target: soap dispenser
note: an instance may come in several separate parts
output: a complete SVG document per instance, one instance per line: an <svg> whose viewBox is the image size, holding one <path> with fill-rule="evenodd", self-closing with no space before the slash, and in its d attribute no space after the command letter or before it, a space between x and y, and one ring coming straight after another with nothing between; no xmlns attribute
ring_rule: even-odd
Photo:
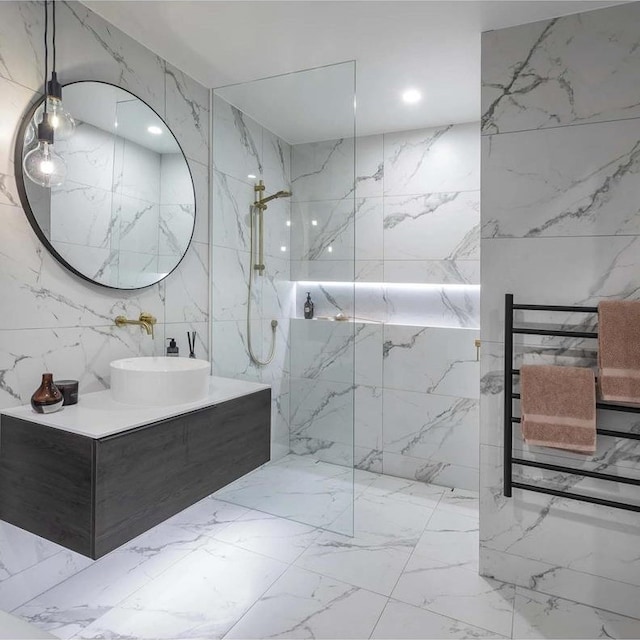
<svg viewBox="0 0 640 640"><path fill-rule="evenodd" d="M312 319L314 316L314 304L310 297L310 292L307 292L307 297L304 306L304 319Z"/></svg>
<svg viewBox="0 0 640 640"><path fill-rule="evenodd" d="M168 338L169 345L166 349L166 357L179 357L179 349L174 338Z"/></svg>

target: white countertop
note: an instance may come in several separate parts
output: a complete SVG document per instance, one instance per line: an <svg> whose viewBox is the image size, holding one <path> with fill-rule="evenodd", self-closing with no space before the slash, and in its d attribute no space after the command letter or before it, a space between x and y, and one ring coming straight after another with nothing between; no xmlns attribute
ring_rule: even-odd
<svg viewBox="0 0 640 640"><path fill-rule="evenodd" d="M80 393L78 404L64 407L61 411L50 414L38 414L28 405L1 410L0 414L10 416L92 438L100 438L175 416L218 404L269 388L269 385L220 377L210 377L209 393L206 398L196 402L165 407L142 407L118 403L112 397L110 390L88 393Z"/></svg>

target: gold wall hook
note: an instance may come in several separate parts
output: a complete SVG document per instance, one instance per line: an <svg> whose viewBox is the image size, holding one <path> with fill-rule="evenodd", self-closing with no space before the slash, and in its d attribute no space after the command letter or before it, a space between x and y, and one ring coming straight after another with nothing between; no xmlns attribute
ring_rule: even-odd
<svg viewBox="0 0 640 640"><path fill-rule="evenodd" d="M127 325L138 325L145 330L148 335L154 336L154 326L158 320L151 314L143 311L140 315L138 320L133 320L127 319L124 315L120 315L115 318L114 322L116 326L121 327Z"/></svg>

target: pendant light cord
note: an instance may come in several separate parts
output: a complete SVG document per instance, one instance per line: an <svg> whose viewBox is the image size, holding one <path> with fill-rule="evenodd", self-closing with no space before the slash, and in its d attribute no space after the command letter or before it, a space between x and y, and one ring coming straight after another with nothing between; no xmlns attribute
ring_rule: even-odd
<svg viewBox="0 0 640 640"><path fill-rule="evenodd" d="M52 32L53 56L52 60L53 64L52 68L52 72L56 73L56 4L55 0L52 0L52 17L53 21L52 26Z"/></svg>
<svg viewBox="0 0 640 640"><path fill-rule="evenodd" d="M44 30L44 48L45 52L44 69L44 114L48 113L47 112L47 96L48 62L48 0L44 0L45 13Z"/></svg>

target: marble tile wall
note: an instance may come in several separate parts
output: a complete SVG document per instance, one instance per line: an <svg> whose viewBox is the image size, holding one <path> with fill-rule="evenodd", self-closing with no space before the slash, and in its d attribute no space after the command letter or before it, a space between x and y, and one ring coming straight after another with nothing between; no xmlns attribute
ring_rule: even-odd
<svg viewBox="0 0 640 640"><path fill-rule="evenodd" d="M608 298L638 299L639 197L640 90L637 81L640 65L640 3L630 4L482 34L482 282L481 443L481 573L531 589L624 614L637 615L640 598L640 563L637 552L640 524L637 514L565 499L515 490L512 499L502 497L503 294L514 293L517 301L542 304L591 305ZM599 437L597 453L592 457L525 446L516 431L513 448L533 458L613 474L640 477L640 447L632 441ZM516 362L596 365L596 346L592 340L537 338L516 341ZM622 484L589 480L568 474L528 472L524 476L572 491L607 496L619 501L637 502L637 493ZM632 416L598 412L598 420L604 427L639 432L640 422ZM589 324L584 315L570 314L555 318L562 325ZM550 322L549 315L529 314L524 319Z"/></svg>
<svg viewBox="0 0 640 640"><path fill-rule="evenodd" d="M337 140L292 146L291 274L296 284L295 316L291 326L291 448L295 453L313 455L320 460L403 477L470 489L478 487L478 418L479 368L474 340L478 337L480 256L479 165L479 130L475 123L363 137L355 140ZM316 321L311 322L300 319L307 291L315 302ZM330 322L322 319L341 312L356 322ZM355 152L355 191L353 182Z"/></svg>
<svg viewBox="0 0 640 640"><path fill-rule="evenodd" d="M289 343L290 320L293 314L294 288L290 280L290 236L291 202L286 199L271 201L265 213L265 271L263 276L255 276L251 306L252 345L257 358L264 360L268 354L272 335L271 320L277 320L275 357L272 363L264 367L255 366L249 355L247 340L248 281L250 274L250 234L249 217L250 207L255 199L254 186L259 178L264 180L267 195L291 187L290 170L290 148L287 143L231 105L214 92L213 107L213 155L214 173L212 226L213 258L213 366L214 374L264 382L272 385L273 402L272 419L272 460L289 453L289 406L290 398Z"/></svg>
<svg viewBox="0 0 640 640"><path fill-rule="evenodd" d="M195 239L179 268L163 282L139 291L123 292L105 289L80 280L58 264L36 238L20 205L14 177L13 152L17 128L23 113L41 91L43 68L43 11L41 2L9 1L0 3L0 193L0 300L0 408L27 403L43 371L53 371L57 377L79 379L81 393L105 388L109 382L109 361L120 357L163 353L165 335L175 336L186 351L185 332L190 329L198 331L198 356L208 359L208 167L209 93L206 89L77 2L59 2L57 12L58 74L62 83L87 79L111 82L137 94L168 121L185 152L195 179L197 210ZM0 523L0 609L29 600L37 589L52 587L91 562L30 534ZM135 317L145 310L159 318L154 341L135 327L118 329L112 325L117 314Z"/></svg>

